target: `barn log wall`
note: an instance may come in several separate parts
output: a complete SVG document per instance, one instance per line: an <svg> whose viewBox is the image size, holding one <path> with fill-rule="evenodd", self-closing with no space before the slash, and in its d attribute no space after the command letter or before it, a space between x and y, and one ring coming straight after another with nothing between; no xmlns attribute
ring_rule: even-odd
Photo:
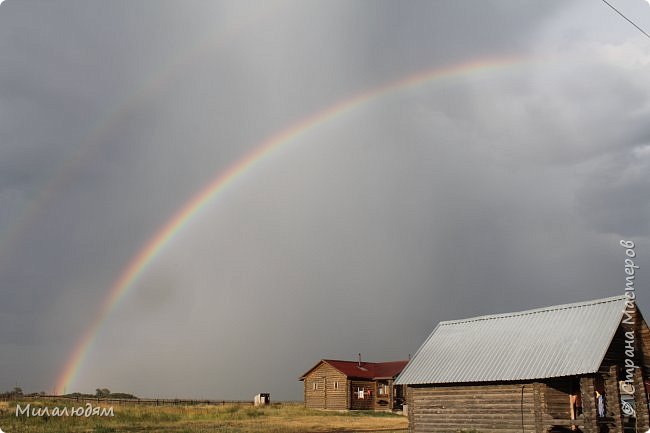
<svg viewBox="0 0 650 433"><path fill-rule="evenodd" d="M593 375L580 378L575 377L555 378L541 382L480 385L482 384L424 386L411 386L407 388L407 399L410 425L413 432L444 432L466 430L507 433L522 432L522 407L523 409L523 432L547 432L555 428L571 429L572 424L585 433L598 433L597 412ZM570 411L570 393L578 391L579 385L583 402L583 414L572 421ZM608 418L613 421L613 411ZM618 426L612 425L614 432Z"/></svg>
<svg viewBox="0 0 650 433"><path fill-rule="evenodd" d="M635 309L631 316L625 316L624 320L635 324L633 328L631 324L621 324L618 328L601 364L599 371L605 379L606 386L607 416L613 418L613 427L615 431L621 431L623 419L620 408L620 389L617 385L618 380L623 380L625 376L626 344L625 332L634 330L635 337L634 342L634 365L640 367L635 369L634 378L635 393L634 397L637 414L637 428L644 431L650 428L650 420L648 414L648 402L643 382L648 379L648 373L650 365L650 331L644 319L639 310Z"/></svg>
<svg viewBox="0 0 650 433"><path fill-rule="evenodd" d="M634 396L636 404L637 422L637 429L644 431L650 428L650 419L647 396L644 382L649 379L650 365L650 330L641 313L636 307L634 314L635 332L635 365L639 367L634 371L634 382L635 392Z"/></svg>
<svg viewBox="0 0 650 433"><path fill-rule="evenodd" d="M555 425L560 425L562 424L569 425L571 420L570 407L570 403L571 383L570 378L554 378L549 380L545 383L539 385L543 387L543 405L546 421Z"/></svg>
<svg viewBox="0 0 650 433"><path fill-rule="evenodd" d="M544 429L544 411L539 409L544 408L545 395L544 394L545 389L544 384L537 382L533 384L533 396L535 423L535 431L540 432Z"/></svg>
<svg viewBox="0 0 650 433"><path fill-rule="evenodd" d="M304 399L306 408L323 409L330 409L343 410L348 408L348 397L345 392L349 389L347 377L342 373L327 363L322 363L318 367L311 371L304 379ZM335 385L338 381L338 390ZM312 386L316 383L316 389Z"/></svg>
<svg viewBox="0 0 650 433"><path fill-rule="evenodd" d="M542 408L544 412L543 432L553 428L568 428L575 426L585 433L598 433L599 418L597 416L597 403L595 395L595 375L586 375L579 377L575 376L571 377L556 378L548 379L538 385L543 388L543 395ZM577 414L576 419L571 420L570 403L569 395L580 392L582 401L582 414ZM608 415L610 433L618 432L614 424L614 419L611 411ZM611 388L609 392L615 392ZM604 424L601 419L600 424Z"/></svg>
<svg viewBox="0 0 650 433"><path fill-rule="evenodd" d="M580 386L582 394L583 416L583 427L582 429L584 433L598 433L597 418L597 404L595 398L595 392L594 377L590 375L591 376L585 376L580 378Z"/></svg>
<svg viewBox="0 0 650 433"><path fill-rule="evenodd" d="M635 399L636 403L637 425L643 432L650 428L650 418L648 410L648 401L642 376L640 369L636 369L634 375Z"/></svg>
<svg viewBox="0 0 650 433"><path fill-rule="evenodd" d="M650 331L641 313L637 310L636 320L637 330L636 338L637 350L640 360L639 364L640 368L635 371L635 396L637 416L638 428L643 430L650 429L650 417L648 405L648 397L646 393L644 382L649 379L650 365Z"/></svg>
<svg viewBox="0 0 650 433"><path fill-rule="evenodd" d="M623 431L623 422L621 408L621 399L618 378L617 365L612 365L609 369L609 374L605 375L605 386L606 416L613 418L613 423L614 431L622 433Z"/></svg>
<svg viewBox="0 0 650 433"><path fill-rule="evenodd" d="M650 371L650 331L642 315L637 308L631 316L630 320L634 322L635 340L635 365L640 366L644 379L648 379L648 371ZM633 330L631 325L625 325L621 324L618 328L606 353L602 362L599 372L609 374L609 368L613 365L624 366L625 358L625 340L626 342L625 331Z"/></svg>
<svg viewBox="0 0 650 433"><path fill-rule="evenodd" d="M511 383L509 384L468 384L425 386L410 386L408 392L408 404L410 428L413 433L433 432L438 433L468 430L477 430L483 433L532 433L536 432L536 420L540 421L538 412L536 418L534 385L530 383Z"/></svg>
<svg viewBox="0 0 650 433"><path fill-rule="evenodd" d="M650 371L650 330L642 316L639 311L637 315L636 323L638 327L637 332L637 347L641 360L640 364L643 368L645 374L647 374L646 372ZM648 378L644 374L644 378Z"/></svg>

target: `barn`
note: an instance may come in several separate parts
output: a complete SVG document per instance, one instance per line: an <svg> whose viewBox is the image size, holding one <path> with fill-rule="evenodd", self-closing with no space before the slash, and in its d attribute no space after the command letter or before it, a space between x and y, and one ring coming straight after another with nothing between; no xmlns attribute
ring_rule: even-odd
<svg viewBox="0 0 650 433"><path fill-rule="evenodd" d="M649 429L648 402L645 386L650 366L650 331L635 303L625 296L608 298L505 314L499 314L439 323L397 379L395 384L407 386L406 393L410 431L415 433L471 431L502 433L569 431L592 433L622 433L626 431L644 432Z"/></svg>
<svg viewBox="0 0 650 433"><path fill-rule="evenodd" d="M393 410L400 409L403 401L403 387L394 385L394 380L409 361L374 362L348 361L323 359L299 378L304 382L304 399L306 408L342 410Z"/></svg>

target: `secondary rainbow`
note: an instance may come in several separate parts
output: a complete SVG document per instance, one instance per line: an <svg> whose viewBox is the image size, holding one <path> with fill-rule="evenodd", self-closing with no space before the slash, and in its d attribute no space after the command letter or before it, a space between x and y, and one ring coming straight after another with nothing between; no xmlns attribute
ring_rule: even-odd
<svg viewBox="0 0 650 433"><path fill-rule="evenodd" d="M160 68L154 76L136 86L133 91L127 92L130 96L117 104L114 108L101 117L101 121L87 131L81 142L83 146L63 162L48 181L45 187L38 191L38 195L23 207L15 221L0 232L0 270L4 264L3 257L12 251L15 244L27 231L44 208L57 197L57 193L73 181L76 168L81 166L98 151L100 142L112 130L119 127L120 122L127 118L138 108L144 108L150 100L161 93L169 82L178 78L180 73L208 56L208 53L228 46L240 33L244 33L264 19L271 19L273 14L277 13L283 3L270 3L264 7L256 8L255 12L240 20L230 22L223 31L211 32L199 41L187 54Z"/></svg>
<svg viewBox="0 0 650 433"><path fill-rule="evenodd" d="M111 287L96 316L95 320L86 330L76 345L56 383L56 393L61 394L72 384L88 353L101 326L118 303L168 243L184 229L192 220L199 213L223 191L265 159L276 150L316 127L339 117L364 104L381 97L435 80L496 70L522 63L522 59L518 57L476 60L447 67L428 70L414 74L355 95L303 119L292 126L266 139L258 145L253 150L220 174L185 204L139 251L129 263Z"/></svg>

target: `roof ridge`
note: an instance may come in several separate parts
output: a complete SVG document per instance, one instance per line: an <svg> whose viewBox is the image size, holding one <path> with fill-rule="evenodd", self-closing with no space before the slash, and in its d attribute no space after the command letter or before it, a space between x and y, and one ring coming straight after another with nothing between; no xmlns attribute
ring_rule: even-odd
<svg viewBox="0 0 650 433"><path fill-rule="evenodd" d="M361 361L361 364L382 364L391 363L408 362L408 360L397 360L393 361L385 361L379 362L365 361ZM331 359L325 358L321 361L326 361L341 362L358 364L359 362L360 361L354 360L347 360Z"/></svg>
<svg viewBox="0 0 650 433"><path fill-rule="evenodd" d="M611 302L614 302L626 299L626 295L619 295L611 297L596 299L588 301L577 302L537 308L515 312L505 313L500 313L489 315L478 316L462 319L443 321L439 323L442 326L480 321L514 317L536 314L552 311L556 311L577 308Z"/></svg>

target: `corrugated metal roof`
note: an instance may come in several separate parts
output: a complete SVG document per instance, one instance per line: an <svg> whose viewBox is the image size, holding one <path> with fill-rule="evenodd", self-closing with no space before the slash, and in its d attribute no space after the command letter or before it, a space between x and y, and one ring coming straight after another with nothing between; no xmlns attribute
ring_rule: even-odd
<svg viewBox="0 0 650 433"><path fill-rule="evenodd" d="M586 302L561 305L513 313L491 315L439 323L397 379L397 384L422 384L525 380L593 373L597 371L621 320L625 305L625 295Z"/></svg>

